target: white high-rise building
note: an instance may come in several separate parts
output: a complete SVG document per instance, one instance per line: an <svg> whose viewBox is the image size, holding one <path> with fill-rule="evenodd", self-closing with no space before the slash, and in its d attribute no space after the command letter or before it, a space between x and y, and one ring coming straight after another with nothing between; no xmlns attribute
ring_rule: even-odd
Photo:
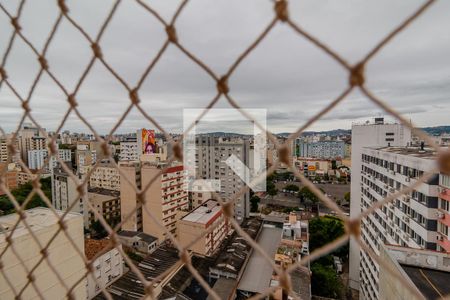
<svg viewBox="0 0 450 300"><path fill-rule="evenodd" d="M376 118L374 123L355 125L352 126L352 154L351 159L352 163L351 172L351 192L350 211L351 217L357 217L361 212L361 200L362 196L361 189L361 179L362 157L363 147L407 146L411 141L411 130L407 127L401 124L385 124L383 118ZM360 273L360 247L352 237L350 240L350 265L349 284L351 288L359 289Z"/></svg>
<svg viewBox="0 0 450 300"><path fill-rule="evenodd" d="M202 136L196 138L196 147L197 151L196 155L197 179L205 179L220 180L221 194L225 199L231 199L237 193L238 193L245 184L241 179L225 162L231 155L235 155L239 159L247 166L252 167L249 162L251 149L249 140L245 140L241 138L226 138L218 137ZM242 222L244 218L248 217L250 212L249 197L248 191L236 201L234 206L235 218L238 222Z"/></svg>
<svg viewBox="0 0 450 300"><path fill-rule="evenodd" d="M28 167L32 170L37 170L46 167L47 172L52 168L56 167L58 161L55 157L51 157L47 163L45 164L48 157L48 149L42 149L38 150L28 150ZM67 162L71 162L71 150L65 149L58 149L58 156L62 161Z"/></svg>
<svg viewBox="0 0 450 300"><path fill-rule="evenodd" d="M418 187L411 193L398 197L392 202L377 210L361 221L361 238L373 251L376 255L380 255L380 248L382 244L396 245L418 249L437 250L438 194L439 174L435 174L432 178ZM388 196L412 184L426 172L434 170L436 166L436 155L433 150L417 147L363 147L361 157L361 172L359 188L361 192L361 202L360 210L364 210ZM379 289L380 267L365 251L361 250L360 255L360 294L362 299L379 299Z"/></svg>

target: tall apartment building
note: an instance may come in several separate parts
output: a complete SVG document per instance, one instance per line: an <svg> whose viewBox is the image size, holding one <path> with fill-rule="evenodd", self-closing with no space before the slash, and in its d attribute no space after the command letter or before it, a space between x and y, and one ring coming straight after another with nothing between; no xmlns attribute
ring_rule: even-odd
<svg viewBox="0 0 450 300"><path fill-rule="evenodd" d="M41 149L39 150L28 150L28 167L32 170L36 170L41 169L45 167L48 171L52 168L56 167L58 162L56 158L52 156L46 164L46 159L48 159L48 149ZM65 162L71 162L71 151L67 149L58 149L58 158Z"/></svg>
<svg viewBox="0 0 450 300"><path fill-rule="evenodd" d="M53 271L45 259L34 271L34 284L28 284L28 275L17 255L26 263L29 270L42 258L40 249L31 236L30 232L21 220L11 238L14 245L14 252L11 246L5 250L7 245L6 238L20 217L16 213L0 217L1 232L0 237L0 251L2 251L2 276L0 276L0 299L14 299L16 293L27 285L27 287L22 291L21 298L26 299L60 299L65 298L67 291ZM50 245L47 249L48 257L51 261L53 267L58 271L61 278L68 287L74 286L71 292L74 299L86 299L87 294L85 281L79 279L84 277L86 273L84 260L75 249L64 233L60 232L53 238L60 228L59 220L64 212L57 211L58 216L48 209L39 207L25 211L26 221L41 245ZM84 251L83 220L82 216L76 213L69 213L63 218L66 226L66 231L79 250ZM3 275L7 276L14 289L9 286ZM37 293L33 286L38 286L41 295Z"/></svg>
<svg viewBox="0 0 450 300"><path fill-rule="evenodd" d="M75 203L71 208L70 211L82 214L84 217L84 223L87 228L88 226L88 207L85 201L86 196L80 198L77 189L77 185L69 175L69 174L64 171L60 165L52 169L51 181L52 191L52 204L54 208L58 210L67 211L72 204Z"/></svg>
<svg viewBox="0 0 450 300"><path fill-rule="evenodd" d="M146 209L151 212L158 222L166 227L172 234L176 235L176 221L183 215L183 211L187 211L189 206L187 192L184 187L185 181L183 166L171 166L160 175L158 175L164 165L156 165L148 163L142 163L139 176L135 169L136 163L127 164L121 163L120 167L122 171L126 172L127 178L131 181L135 179L136 185L143 188L152 180L156 178L147 190L145 194L146 202ZM135 211L132 218L122 224L122 230L138 231L142 231L147 234L157 237L161 241L166 240L166 232L157 225L144 209L137 204L135 191L128 182L122 180L121 189L121 214L123 218L131 212Z"/></svg>
<svg viewBox="0 0 450 300"><path fill-rule="evenodd" d="M136 141L122 141L124 142L120 142L120 149L119 160L122 161L138 161L140 156L140 152L138 146L138 142Z"/></svg>
<svg viewBox="0 0 450 300"><path fill-rule="evenodd" d="M89 180L89 184L91 188L100 188L117 191L120 191L120 174L118 169L108 160L104 160L100 162L100 163L91 175Z"/></svg>
<svg viewBox="0 0 450 300"><path fill-rule="evenodd" d="M220 180L220 185L221 189L220 194L225 199L231 199L237 193L238 193L245 184L241 179L225 162L231 155L235 155L239 159L248 167L251 168L250 155L250 141L239 138L228 138L204 136L196 137L196 173L197 179L203 179ZM234 202L234 214L235 218L238 222L242 222L244 218L248 217L250 212L249 197L249 193L247 192Z"/></svg>
<svg viewBox="0 0 450 300"><path fill-rule="evenodd" d="M34 127L30 124L25 123L18 133L18 146L21 158L28 165L28 151L33 150L40 150L48 148L47 147L46 143L46 139L47 138L43 137L43 132L40 132L38 128Z"/></svg>
<svg viewBox="0 0 450 300"><path fill-rule="evenodd" d="M6 163L10 162L10 156L8 150L7 138L1 137L0 138L0 163Z"/></svg>
<svg viewBox="0 0 450 300"><path fill-rule="evenodd" d="M81 169L81 167L94 165L96 163L97 159L100 159L101 149L99 143L94 141L78 141L77 144L75 162L77 166L78 169Z"/></svg>
<svg viewBox="0 0 450 300"><path fill-rule="evenodd" d="M199 239L188 249L194 252L201 255L209 256L214 254L220 246L221 243L228 234L229 228L227 221L223 215L220 204L217 200L211 199L202 204L178 221L177 229L178 233L177 235L181 245L186 246L196 239ZM203 234L212 226L217 226L213 231L207 234Z"/></svg>
<svg viewBox="0 0 450 300"><path fill-rule="evenodd" d="M141 204L137 202L137 198L135 189L141 189L142 186L140 162L133 162L119 162L119 167L123 176L129 180L122 179L120 186L121 210L121 218L123 222L121 228L128 231L143 231L142 209ZM132 215L126 220L123 219L130 214Z"/></svg>
<svg viewBox="0 0 450 300"><path fill-rule="evenodd" d="M381 244L398 245L411 248L437 250L438 187L439 179L439 174L435 174L433 178L417 187L412 193L399 197L393 202L383 207L362 220L361 229L361 237L368 246L379 256ZM361 194L361 210L367 209L374 203L403 188L412 184L425 172L431 171L436 167L435 154L431 149L404 147L364 147L362 153L361 182L360 186ZM361 251L360 274L360 291L365 299L379 299L379 266L365 251Z"/></svg>
<svg viewBox="0 0 450 300"><path fill-rule="evenodd" d="M346 150L345 141L326 141L308 142L300 141L298 144L298 153L300 157L310 157L331 159L336 158L341 158L345 157Z"/></svg>
<svg viewBox="0 0 450 300"><path fill-rule="evenodd" d="M403 125L399 124L389 124L385 123L383 118L376 118L374 122L359 125L355 123L352 127L352 155L351 159L352 163L351 170L351 190L350 213L351 217L357 217L361 212L362 195L361 188L361 179L362 157L363 147L368 147L407 146L411 141L411 133L410 129ZM360 247L352 237L350 240L350 255L349 284L352 289L359 289L360 271Z"/></svg>

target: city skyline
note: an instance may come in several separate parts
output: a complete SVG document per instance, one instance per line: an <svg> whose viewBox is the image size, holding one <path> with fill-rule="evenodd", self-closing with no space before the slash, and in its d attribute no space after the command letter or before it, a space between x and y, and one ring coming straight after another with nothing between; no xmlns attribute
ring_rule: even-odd
<svg viewBox="0 0 450 300"><path fill-rule="evenodd" d="M231 96L243 107L268 109L268 128L273 132L291 132L295 130L343 91L348 81L346 71L310 43L282 25L278 25L236 70L229 82ZM440 1L431 6L420 18L379 53L367 67L367 86L377 95L408 119L412 118L418 127L433 126L446 122L446 113L449 109L450 88L448 84L450 40L445 30L450 24L445 12L450 8L449 2ZM175 25L182 44L219 74L223 74L269 22L273 15L272 4L260 5L257 1L209 3L205 1L189 2ZM290 3L291 18L353 64L361 58L419 5L422 1L399 1L394 3L375 1L360 4L350 1L318 5L310 1ZM171 44L140 90L141 106L169 132L182 127L182 108L206 107L215 94L215 82ZM161 46L165 37L164 28L134 2L129 5L120 5L100 43L105 58L132 87ZM101 64L96 63L80 89L77 98L80 111L99 133L105 134L113 127L130 102L126 91ZM73 89L92 53L84 38L67 22L63 22L49 48L47 58L51 70L68 90ZM30 102L31 112L41 125L51 131L56 129L68 106L66 98L48 76L44 74ZM324 130L334 128L350 129L352 120L359 122L382 112L359 93L355 91L331 112L309 129ZM27 2L24 8L21 24L23 34L39 47L47 36L58 10L52 1L39 3ZM11 82L22 96L26 95L39 67L38 61L22 41L17 41L5 67ZM91 36L95 36L104 17L110 9L109 5L78 1L69 5L70 13ZM4 131L14 130L23 112L20 103L6 86L2 86L0 119ZM117 132L126 132L130 128L155 127L133 109ZM160 1L151 4L168 20L178 4ZM83 131L87 129L72 112L65 127L72 131ZM1 42L4 46L13 27L4 26ZM223 98L215 107L230 107ZM7 2L5 8L15 11L14 2ZM135 22L125 22L131 14ZM0 22L7 21L2 14ZM206 9L208 14L198 13ZM384 22L378 22L381 15Z"/></svg>

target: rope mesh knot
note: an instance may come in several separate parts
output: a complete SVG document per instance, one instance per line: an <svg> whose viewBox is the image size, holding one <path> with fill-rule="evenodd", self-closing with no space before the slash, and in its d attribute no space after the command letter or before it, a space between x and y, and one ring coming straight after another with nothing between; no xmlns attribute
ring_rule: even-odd
<svg viewBox="0 0 450 300"><path fill-rule="evenodd" d="M7 79L8 77L5 69L1 66L0 67L0 80L2 81Z"/></svg>
<svg viewBox="0 0 450 300"><path fill-rule="evenodd" d="M365 81L364 72L364 64L362 63L360 63L356 65L351 69L350 74L349 84L352 86L360 86L364 85Z"/></svg>
<svg viewBox="0 0 450 300"><path fill-rule="evenodd" d="M287 21L289 17L288 10L288 6L287 1L283 0L279 0L275 2L274 7L276 14L277 17L280 21L285 22Z"/></svg>
<svg viewBox="0 0 450 300"><path fill-rule="evenodd" d="M178 41L176 30L174 26L172 25L168 25L165 30L166 30L167 36L169 41L173 43L177 43Z"/></svg>
<svg viewBox="0 0 450 300"><path fill-rule="evenodd" d="M217 89L220 94L228 94L229 90L228 83L228 77L226 76L224 76L220 78L217 83Z"/></svg>

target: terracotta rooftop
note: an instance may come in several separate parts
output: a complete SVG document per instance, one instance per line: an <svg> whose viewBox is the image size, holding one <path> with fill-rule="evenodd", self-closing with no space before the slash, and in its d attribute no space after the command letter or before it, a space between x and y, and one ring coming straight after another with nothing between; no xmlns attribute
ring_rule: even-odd
<svg viewBox="0 0 450 300"><path fill-rule="evenodd" d="M91 260L96 255L101 252L105 252L113 248L112 246L113 246L110 240L105 239L99 240L89 239L85 239L85 255L88 260Z"/></svg>

